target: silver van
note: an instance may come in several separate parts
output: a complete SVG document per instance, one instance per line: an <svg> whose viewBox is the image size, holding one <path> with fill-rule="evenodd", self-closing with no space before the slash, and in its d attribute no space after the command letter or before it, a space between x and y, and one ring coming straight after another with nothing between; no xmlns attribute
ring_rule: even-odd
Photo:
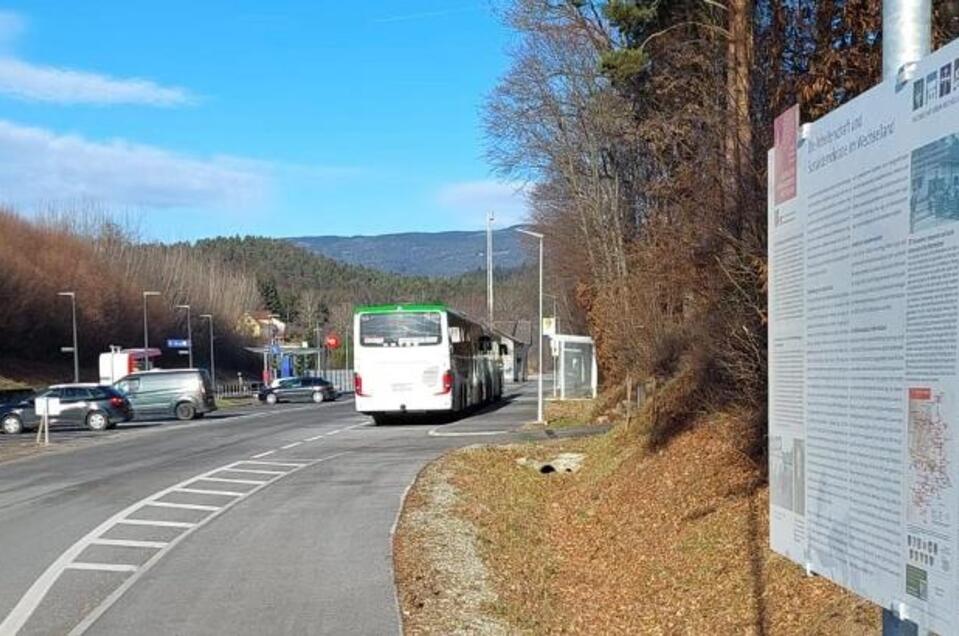
<svg viewBox="0 0 959 636"><path fill-rule="evenodd" d="M200 417L217 409L211 380L207 371L200 369L176 369L144 371L125 376L114 384L115 388L128 398L132 406L136 419L174 416L180 420L188 420Z"/></svg>

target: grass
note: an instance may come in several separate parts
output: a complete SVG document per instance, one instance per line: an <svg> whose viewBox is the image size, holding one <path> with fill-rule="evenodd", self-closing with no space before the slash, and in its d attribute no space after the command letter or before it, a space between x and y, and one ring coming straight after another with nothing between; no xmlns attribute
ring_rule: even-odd
<svg viewBox="0 0 959 636"><path fill-rule="evenodd" d="M216 404L219 409L226 409L242 407L257 403L256 398L249 396L242 397L220 397L216 398Z"/></svg>
<svg viewBox="0 0 959 636"><path fill-rule="evenodd" d="M870 634L878 631L878 609L821 578L807 578L800 567L768 551L768 493L760 470L737 449L734 418L717 416L702 422L657 450L649 450L638 427L627 433L619 427L600 437L500 447L477 447L457 451L439 460L457 491L459 503L453 513L472 524L497 595L488 612L524 633L603 633ZM522 456L544 461L561 452L583 452L587 458L579 473L543 475L516 462Z"/></svg>
<svg viewBox="0 0 959 636"><path fill-rule="evenodd" d="M595 407L594 400L589 399L577 400L548 400L544 403L544 417L548 423L548 427L555 430L588 426L595 424L594 411Z"/></svg>

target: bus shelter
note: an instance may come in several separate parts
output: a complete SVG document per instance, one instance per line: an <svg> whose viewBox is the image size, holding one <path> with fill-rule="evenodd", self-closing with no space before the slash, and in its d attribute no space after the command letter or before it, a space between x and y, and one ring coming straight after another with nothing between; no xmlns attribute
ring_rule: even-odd
<svg viewBox="0 0 959 636"><path fill-rule="evenodd" d="M598 388L598 373L595 346L592 338L585 336L558 334L550 338L556 365L554 375L559 399L583 399L596 397Z"/></svg>
<svg viewBox="0 0 959 636"><path fill-rule="evenodd" d="M244 347L248 352L261 357L263 362L262 381L264 385L269 385L277 379L294 376L297 368L303 369L303 375L320 375L331 381L339 391L352 391L353 377L352 371L348 369L332 369L327 366L329 351L324 347L314 347L285 344L272 344L274 345Z"/></svg>

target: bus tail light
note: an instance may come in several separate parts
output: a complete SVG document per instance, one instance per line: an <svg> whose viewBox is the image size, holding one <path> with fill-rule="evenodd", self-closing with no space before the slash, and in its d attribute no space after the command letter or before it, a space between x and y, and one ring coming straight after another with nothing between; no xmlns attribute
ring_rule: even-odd
<svg viewBox="0 0 959 636"><path fill-rule="evenodd" d="M439 395L447 394L451 392L453 387L453 376L452 371L448 370L444 374L442 378L442 390Z"/></svg>
<svg viewBox="0 0 959 636"><path fill-rule="evenodd" d="M366 397L366 395L363 391L363 384L361 375L355 372L354 377L354 385L355 395L360 396Z"/></svg>

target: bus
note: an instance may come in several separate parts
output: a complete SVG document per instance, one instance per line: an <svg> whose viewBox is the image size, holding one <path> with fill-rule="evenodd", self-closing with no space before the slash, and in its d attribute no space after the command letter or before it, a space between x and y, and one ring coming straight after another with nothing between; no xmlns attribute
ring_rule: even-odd
<svg viewBox="0 0 959 636"><path fill-rule="evenodd" d="M357 307L354 312L354 340L355 402L357 411L372 416L376 424L383 423L393 416L414 413L460 412L472 407L501 399L503 390L503 354L505 346L491 329L441 304L395 304Z"/></svg>

